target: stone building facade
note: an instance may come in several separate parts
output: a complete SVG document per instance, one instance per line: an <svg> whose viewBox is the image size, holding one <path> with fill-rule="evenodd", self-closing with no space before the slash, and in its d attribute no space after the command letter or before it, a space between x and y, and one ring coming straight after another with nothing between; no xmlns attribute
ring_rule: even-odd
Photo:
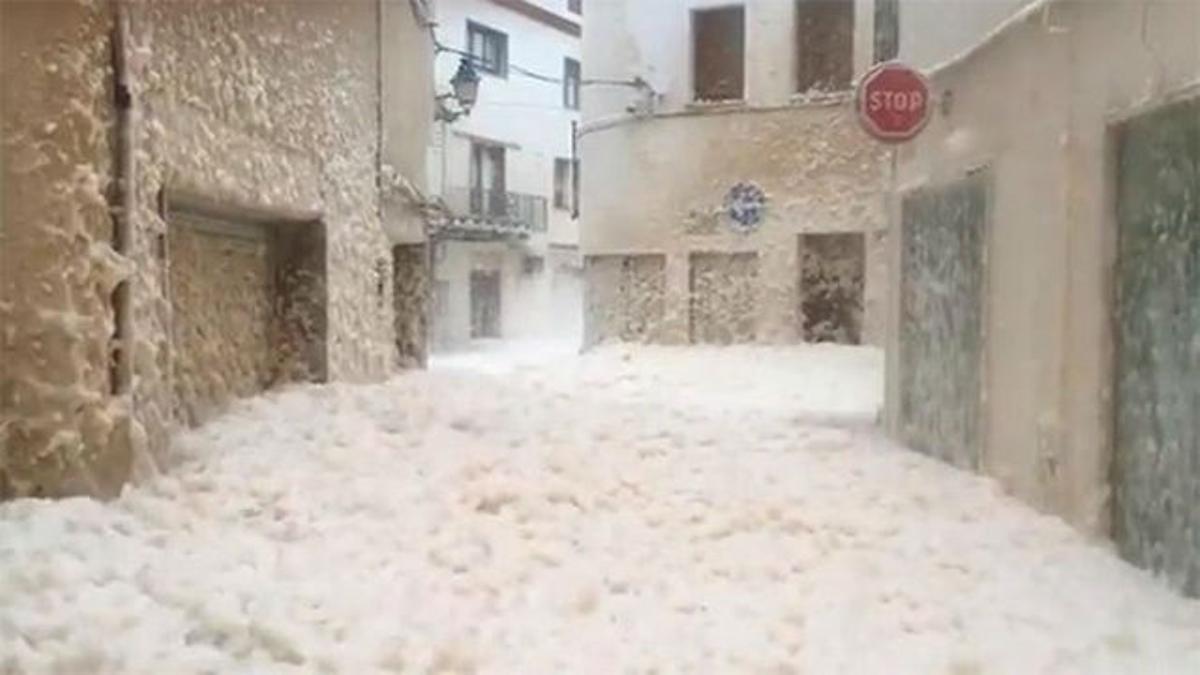
<svg viewBox="0 0 1200 675"><path fill-rule="evenodd" d="M887 351L887 419L889 429L910 446L995 477L1013 494L1097 537L1112 537L1126 558L1156 571L1185 593L1200 594L1200 282L1200 4L1169 0L1048 0L1029 4L960 56L937 65L930 74L940 105L924 134L899 151L890 229L891 288ZM955 24L954 7L935 16L918 11L908 15L915 31Z"/></svg>
<svg viewBox="0 0 1200 675"><path fill-rule="evenodd" d="M589 7L589 35L585 37L585 121L581 135L582 178L581 249L585 256L585 343L624 340L672 343L825 341L881 343L885 321L885 201L888 153L858 128L851 94L854 80L877 61L895 56L895 23L879 22L874 0L823 2L757 0L735 3L698 0L647 3L615 0ZM731 196L739 193L765 196L765 207L743 224L730 216Z"/></svg>
<svg viewBox="0 0 1200 675"><path fill-rule="evenodd" d="M381 379L397 365L400 343L418 356L424 345L397 336L423 321L423 301L393 297L396 286L423 292L424 283L396 283L397 276L422 277L423 257L408 254L425 240L419 211L424 187L424 150L432 114L431 49L422 2L363 0L328 3L231 1L203 2L2 3L3 210L0 241L0 496L114 494L125 481L166 461L171 427L204 421L236 399L289 381ZM396 271L395 259L420 268Z"/></svg>

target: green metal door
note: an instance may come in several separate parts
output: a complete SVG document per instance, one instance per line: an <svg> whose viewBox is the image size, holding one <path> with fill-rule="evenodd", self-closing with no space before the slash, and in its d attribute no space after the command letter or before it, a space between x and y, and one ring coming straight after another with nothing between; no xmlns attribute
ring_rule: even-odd
<svg viewBox="0 0 1200 675"><path fill-rule="evenodd" d="M979 173L940 187L919 190L906 195L902 204L900 355L900 436L908 446L961 467L976 469L980 466L980 407L982 380L982 313L984 274L984 245L988 187L987 174Z"/></svg>
<svg viewBox="0 0 1200 675"><path fill-rule="evenodd" d="M1115 391L1114 504L1114 536L1125 558L1164 575L1172 585L1191 595L1200 595L1200 101L1195 100L1158 110L1127 123L1119 140L1117 311Z"/></svg>

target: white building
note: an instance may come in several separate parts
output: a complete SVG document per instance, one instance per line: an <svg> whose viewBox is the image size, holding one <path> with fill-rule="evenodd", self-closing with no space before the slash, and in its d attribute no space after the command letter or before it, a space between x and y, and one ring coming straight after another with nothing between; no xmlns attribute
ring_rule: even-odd
<svg viewBox="0 0 1200 675"><path fill-rule="evenodd" d="M517 337L578 330L580 289L576 201L574 129L580 118L582 8L578 0L440 0L436 6L436 38L446 48L437 59L434 78L440 92L447 92L465 51L481 79L477 101L469 115L435 125L429 164L430 186L454 215L434 228L434 278L433 339L435 346L457 346L476 338Z"/></svg>

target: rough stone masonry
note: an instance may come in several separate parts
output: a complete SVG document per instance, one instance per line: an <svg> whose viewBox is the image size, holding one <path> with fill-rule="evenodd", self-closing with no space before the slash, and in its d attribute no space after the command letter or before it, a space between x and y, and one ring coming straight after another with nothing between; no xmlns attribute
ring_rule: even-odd
<svg viewBox="0 0 1200 675"><path fill-rule="evenodd" d="M0 259L0 499L27 495L114 494L129 477L162 461L172 425L193 421L237 396L296 376L357 380L380 378L397 364L391 244L383 218L379 176L385 157L379 28L386 3L358 0L347 2L105 2L0 4L4 179ZM408 3L385 12L404 48L391 57L428 63L430 44ZM198 234L174 231L199 214L222 224ZM422 104L401 127L416 139L429 121ZM281 355L319 366L315 370L265 362ZM301 291L290 280L300 269L314 281ZM423 98L432 87L427 73L412 91ZM247 330L224 331L221 324L239 323ZM194 258L177 262L190 245Z"/></svg>

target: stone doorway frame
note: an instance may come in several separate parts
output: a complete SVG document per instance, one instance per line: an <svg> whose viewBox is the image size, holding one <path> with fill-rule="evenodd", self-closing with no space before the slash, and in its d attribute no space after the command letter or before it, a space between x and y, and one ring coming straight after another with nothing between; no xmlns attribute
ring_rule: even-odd
<svg viewBox="0 0 1200 675"><path fill-rule="evenodd" d="M860 345L865 344L867 259L868 232L860 230L803 232L797 235L797 332L802 342ZM821 282L828 282L837 270L828 266L846 263L854 266L851 288L840 287L832 290L822 287ZM810 316L810 307L817 307L825 310L820 316L835 321L832 326L816 326L817 316ZM807 263L818 259L819 263L814 270ZM834 251L851 255L843 257L833 255ZM836 291L850 290L849 294Z"/></svg>
<svg viewBox="0 0 1200 675"><path fill-rule="evenodd" d="M320 214L244 207L190 193L164 189L159 193L159 214L166 228L158 236L157 254L162 265L162 294L166 302L165 344L167 351L167 371L170 408L177 413L186 402L179 399L175 383L177 361L174 337L175 324L171 278L170 228L184 226L176 223L182 217L211 221L214 228L248 229L259 232L266 243L273 295L270 338L273 348L280 356L272 366L272 373L265 390L287 382L325 383L328 379L328 310L326 225Z"/></svg>

